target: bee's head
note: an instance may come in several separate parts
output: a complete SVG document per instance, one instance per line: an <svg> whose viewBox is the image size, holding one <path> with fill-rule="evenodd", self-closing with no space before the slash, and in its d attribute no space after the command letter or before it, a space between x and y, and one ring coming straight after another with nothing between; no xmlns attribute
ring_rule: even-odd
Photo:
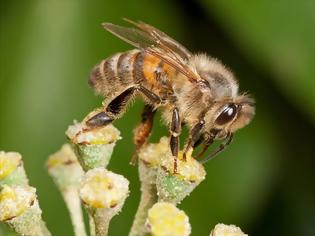
<svg viewBox="0 0 315 236"><path fill-rule="evenodd" d="M247 125L252 119L255 113L254 100L246 95L242 95L237 97L231 101L219 102L215 104L211 110L206 116L211 120L208 130L209 134L216 137L216 139L224 139L229 133L233 133L237 130ZM209 116L211 112L211 117Z"/></svg>

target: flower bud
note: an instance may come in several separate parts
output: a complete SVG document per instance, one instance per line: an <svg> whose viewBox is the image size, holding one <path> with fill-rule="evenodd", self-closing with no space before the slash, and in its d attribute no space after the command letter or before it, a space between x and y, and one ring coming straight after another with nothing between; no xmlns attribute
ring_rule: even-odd
<svg viewBox="0 0 315 236"><path fill-rule="evenodd" d="M23 166L22 157L19 153L15 152L8 152L0 151L0 184L15 185L26 185L28 184L28 180L26 176L25 171Z"/></svg>
<svg viewBox="0 0 315 236"><path fill-rule="evenodd" d="M149 232L154 236L164 236L168 235L175 236L188 236L191 232L191 227L189 223L189 220L187 216L184 211L180 210L174 205L170 203L161 202L156 204L148 211L148 217L146 223L146 227Z"/></svg>
<svg viewBox="0 0 315 236"><path fill-rule="evenodd" d="M13 230L20 235L24 235L37 236L42 235L45 226L41 218L41 211L39 207L35 192L36 192L35 188L28 186L13 186L3 185L0 194L0 220L7 224Z"/></svg>
<svg viewBox="0 0 315 236"><path fill-rule="evenodd" d="M211 231L210 236L247 236L247 234L244 234L240 228L234 225L217 224L213 230Z"/></svg>
<svg viewBox="0 0 315 236"><path fill-rule="evenodd" d="M49 174L52 176L54 181L60 190L61 192L65 190L70 187L78 187L80 179L84 173L80 165L74 152L69 144L64 144L61 149L57 152L49 156L48 161L47 159L46 165L48 169Z"/></svg>
<svg viewBox="0 0 315 236"><path fill-rule="evenodd" d="M19 186L11 187L7 185L3 185L0 194L0 220L3 221L11 219L20 215L27 209L30 207L36 198L35 192L36 192L35 188L34 188L27 186Z"/></svg>
<svg viewBox="0 0 315 236"><path fill-rule="evenodd" d="M123 204L125 200L129 193L129 181L122 176L114 173L103 168L95 168L95 169L88 171L85 175L81 183L80 191L79 191L81 199L85 204L92 208L114 208L118 205Z"/></svg>
<svg viewBox="0 0 315 236"><path fill-rule="evenodd" d="M115 144L117 140L121 139L119 130L117 130L114 126L110 124L106 126L98 128L92 129L86 127L85 122L80 123L74 123L74 125L69 126L68 130L66 131L66 135L69 139L72 144L77 155L80 163L82 167L85 171L98 167L106 167L110 160Z"/></svg>
<svg viewBox="0 0 315 236"><path fill-rule="evenodd" d="M95 226L95 235L108 235L108 230L109 224L112 218L119 213L122 208L125 201L129 194L129 181L122 176L109 171L104 168L100 167L88 171L83 178L79 192L82 201L87 209L89 214L92 218Z"/></svg>
<svg viewBox="0 0 315 236"><path fill-rule="evenodd" d="M158 170L156 183L159 199L159 201L164 201L171 202L176 204L180 202L195 189L195 187L199 185L200 182L205 179L206 173L203 166L191 156L192 150L186 154L186 159L183 158L183 153L184 152L180 151L177 159L177 170L174 174L174 158L171 153L169 149L168 149L161 158L161 162L160 166Z"/></svg>

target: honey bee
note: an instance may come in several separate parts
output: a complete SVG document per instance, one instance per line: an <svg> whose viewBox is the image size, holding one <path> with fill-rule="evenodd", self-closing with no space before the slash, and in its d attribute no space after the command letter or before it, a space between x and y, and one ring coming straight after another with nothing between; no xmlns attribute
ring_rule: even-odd
<svg viewBox="0 0 315 236"><path fill-rule="evenodd" d="M234 132L248 124L255 114L254 101L248 94L240 94L238 90L238 83L232 72L228 69L218 60L203 54L193 54L179 43L164 33L150 25L140 22L135 22L125 19L135 27L125 27L107 23L102 24L105 29L119 38L136 47L136 49L121 53L118 53L103 60L93 68L88 81L90 86L100 95L106 98L103 103L104 109L86 121L86 126L93 128L103 126L112 122L123 114L127 105L134 97L139 95L144 98L146 104L142 116L141 124L135 130L134 140L137 151L145 143L151 132L155 112L158 108L162 108L162 116L170 130L170 146L171 152L174 157L174 167L176 171L176 160L179 149L179 138L183 124L188 127L189 133L184 150L184 154L202 142L205 148L196 156L201 156L215 140L222 140L221 145L201 161L203 163L209 160L228 146L232 139Z"/></svg>

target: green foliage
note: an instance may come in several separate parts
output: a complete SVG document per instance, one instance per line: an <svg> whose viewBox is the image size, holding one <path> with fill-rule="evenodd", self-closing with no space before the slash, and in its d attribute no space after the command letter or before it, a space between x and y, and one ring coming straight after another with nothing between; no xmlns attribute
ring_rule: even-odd
<svg viewBox="0 0 315 236"><path fill-rule="evenodd" d="M315 47L315 33L314 18L315 2L306 0L302 1L288 1L284 0L276 1L269 0L265 1L249 1L251 2L232 0L209 1L203 0L203 4L209 11L209 13L215 15L226 31L243 51L245 55L264 71L272 76L279 88L291 102L304 112L309 119L315 122L315 81L314 79L315 69L314 65L315 61L314 55Z"/></svg>

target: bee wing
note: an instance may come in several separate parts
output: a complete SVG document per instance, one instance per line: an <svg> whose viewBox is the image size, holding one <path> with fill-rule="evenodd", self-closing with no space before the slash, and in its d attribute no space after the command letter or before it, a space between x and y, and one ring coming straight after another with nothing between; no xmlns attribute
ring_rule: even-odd
<svg viewBox="0 0 315 236"><path fill-rule="evenodd" d="M157 42L162 45L166 46L174 52L178 54L182 59L187 60L191 57L191 52L178 42L163 32L156 28L143 22L135 22L131 20L124 18L124 20L134 25L141 30L145 32L155 39L155 42Z"/></svg>
<svg viewBox="0 0 315 236"><path fill-rule="evenodd" d="M135 28L123 27L124 26L115 25L111 23L103 23L102 26L108 31L124 41L138 48L142 48L151 47L155 45L156 44L155 40L152 36L145 32Z"/></svg>
<svg viewBox="0 0 315 236"><path fill-rule="evenodd" d="M187 64L187 60L191 57L191 53L184 47L173 39L168 36L164 33L150 25L141 22L137 23L129 20L126 20L129 22L137 27L137 28L126 27L115 25L111 23L103 23L102 25L105 29L124 41L136 47L144 50L148 53L160 59L165 63L169 65L187 77L190 81L195 82L201 80L198 74L191 70L191 69Z"/></svg>

